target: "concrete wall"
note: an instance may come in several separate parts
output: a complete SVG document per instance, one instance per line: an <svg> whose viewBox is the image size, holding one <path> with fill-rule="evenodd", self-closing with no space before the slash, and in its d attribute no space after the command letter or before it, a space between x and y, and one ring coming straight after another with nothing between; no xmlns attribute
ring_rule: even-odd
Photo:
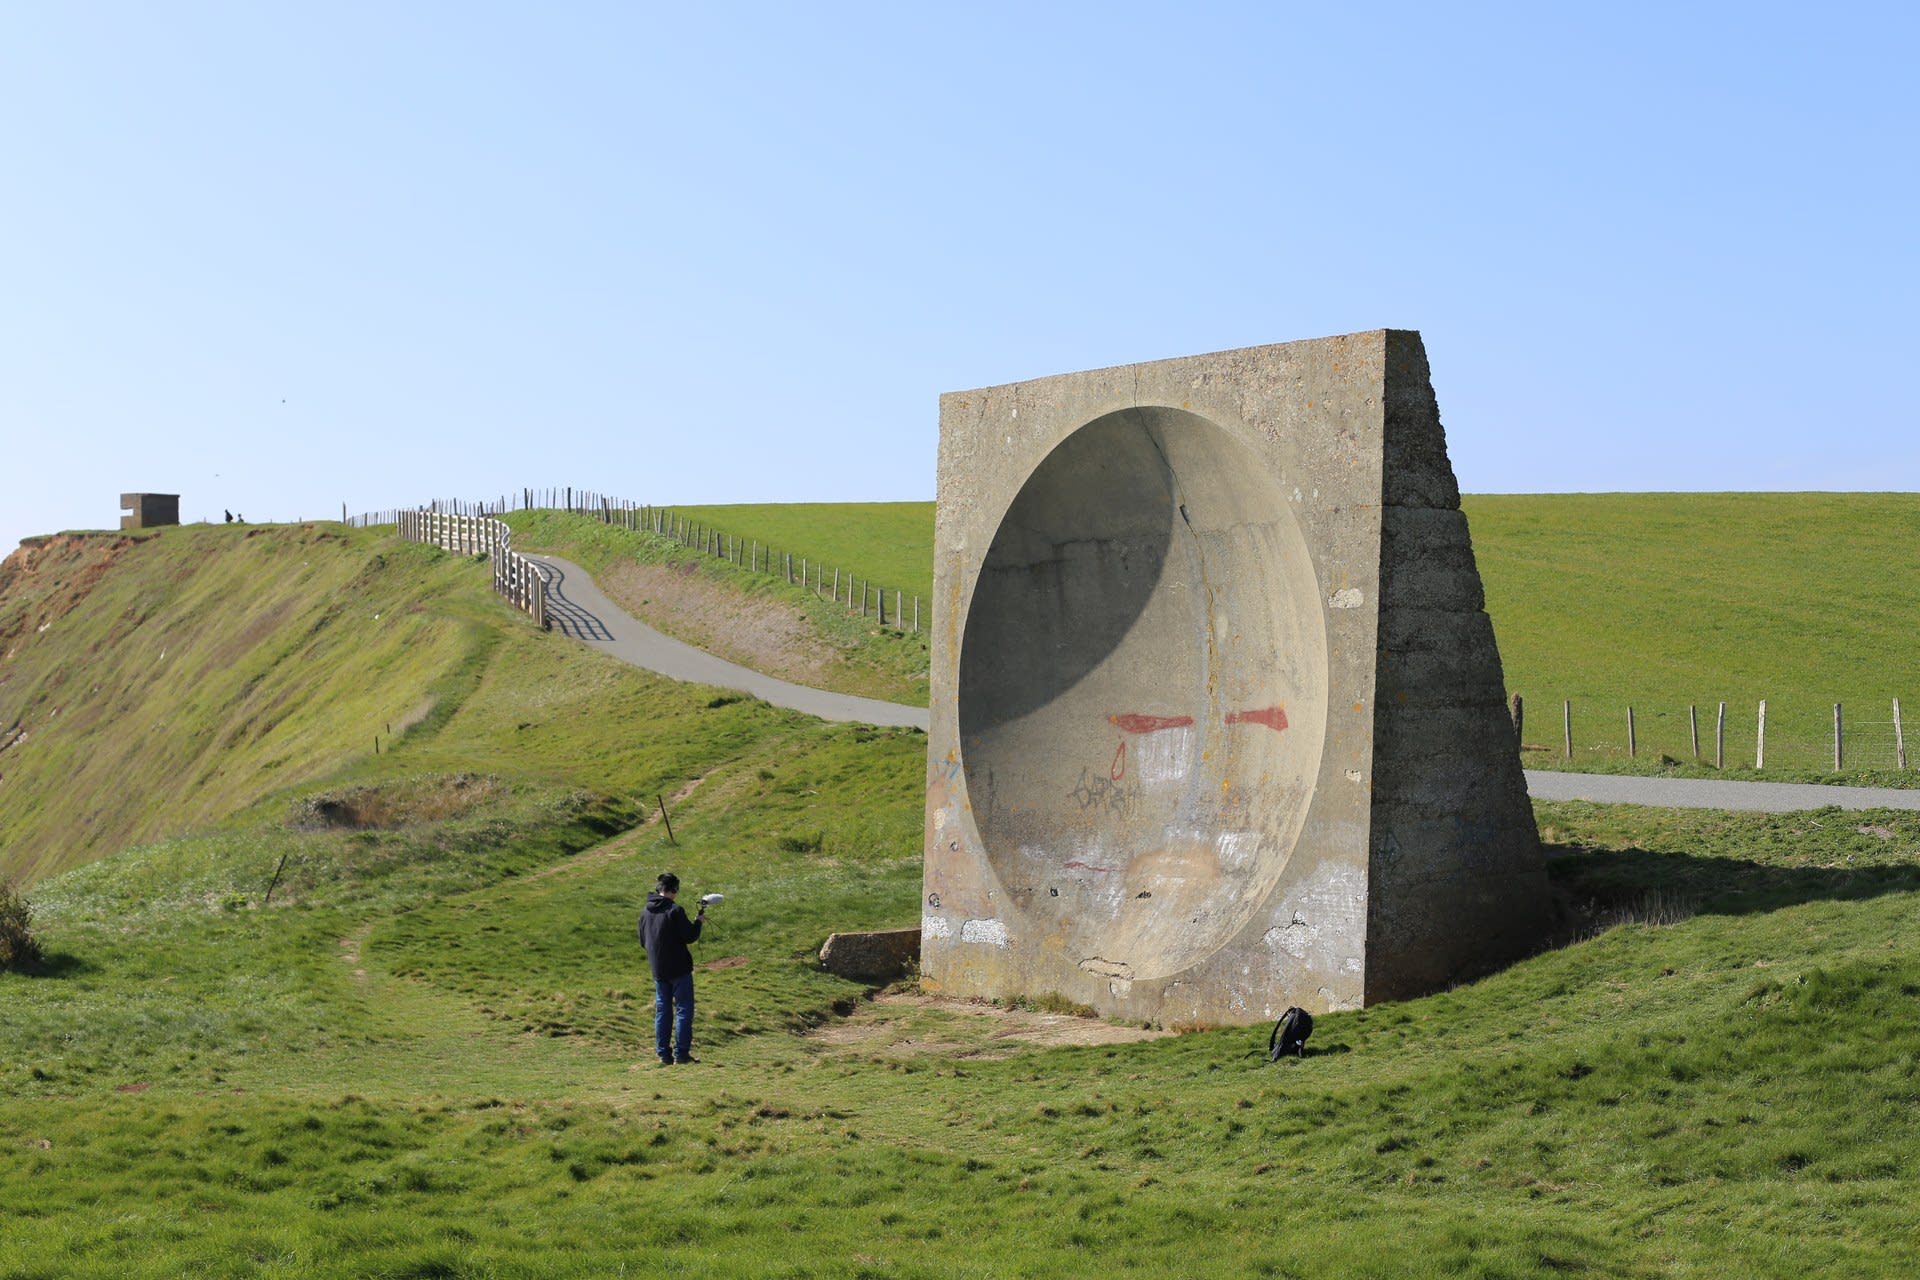
<svg viewBox="0 0 1920 1280"><path fill-rule="evenodd" d="M179 525L179 495L134 493L120 495L120 507L124 513L119 526L124 529Z"/></svg>
<svg viewBox="0 0 1920 1280"><path fill-rule="evenodd" d="M1431 987L1509 956L1544 908L1544 882L1513 740L1490 738L1486 713L1502 714L1500 675L1417 335L1381 332L1068 375L942 397L922 970L928 987L963 995L1060 994L1112 1014L1196 1025L1270 1018L1291 1003L1323 1011ZM1498 907L1511 928L1478 918Z"/></svg>

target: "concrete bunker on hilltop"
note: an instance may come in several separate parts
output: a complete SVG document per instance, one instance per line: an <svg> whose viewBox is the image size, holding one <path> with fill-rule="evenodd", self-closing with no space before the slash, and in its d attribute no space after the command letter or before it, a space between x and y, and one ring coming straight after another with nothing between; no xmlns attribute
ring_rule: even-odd
<svg viewBox="0 0 1920 1280"><path fill-rule="evenodd" d="M929 988L965 995L1059 994L1114 1015L1195 1024L1251 1021L1297 1003L1319 1011L1419 993L1524 953L1545 927L1545 875L1504 702L1500 668L1417 334L1384 331L1078 374L947 396L942 399L922 972Z"/></svg>
<svg viewBox="0 0 1920 1280"><path fill-rule="evenodd" d="M121 511L120 528L129 529L175 526L179 524L179 494L122 493L119 500Z"/></svg>

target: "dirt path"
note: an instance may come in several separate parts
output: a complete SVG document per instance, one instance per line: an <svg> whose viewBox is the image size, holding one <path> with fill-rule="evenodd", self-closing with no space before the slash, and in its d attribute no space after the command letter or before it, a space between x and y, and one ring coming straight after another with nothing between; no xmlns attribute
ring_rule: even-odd
<svg viewBox="0 0 1920 1280"><path fill-rule="evenodd" d="M808 1037L813 1043L893 1056L933 1054L949 1058L994 1058L1008 1056L1030 1046L1053 1047L1120 1044L1164 1037L1170 1032L1108 1022L1098 1018L1002 1006L976 1001L955 1000L909 992L888 992L860 1005L847 1018L815 1028Z"/></svg>

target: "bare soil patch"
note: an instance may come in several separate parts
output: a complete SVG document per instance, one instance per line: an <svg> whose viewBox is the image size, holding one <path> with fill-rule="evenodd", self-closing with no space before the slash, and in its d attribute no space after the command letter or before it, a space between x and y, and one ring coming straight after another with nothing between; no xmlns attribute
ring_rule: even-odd
<svg viewBox="0 0 1920 1280"><path fill-rule="evenodd" d="M929 1054L965 1058L1007 1057L1027 1046L1052 1047L1109 1045L1156 1039L1174 1033L1111 1023L1100 1019L998 1006L984 1002L950 999L909 992L882 994L856 1008L848 1017L813 1030L808 1038L818 1044L903 1056Z"/></svg>

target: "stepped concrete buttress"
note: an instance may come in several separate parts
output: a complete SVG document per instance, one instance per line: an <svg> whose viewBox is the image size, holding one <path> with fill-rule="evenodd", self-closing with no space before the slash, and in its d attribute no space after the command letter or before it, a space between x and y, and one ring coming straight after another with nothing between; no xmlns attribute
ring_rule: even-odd
<svg viewBox="0 0 1920 1280"><path fill-rule="evenodd" d="M1061 995L1112 1016L1205 1026L1275 1017L1291 1003L1322 1012L1428 992L1525 954L1544 935L1549 902L1539 844L1505 701L1501 667L1418 333L1387 330L1079 373L943 396L941 406L922 947L924 985L955 996Z"/></svg>

